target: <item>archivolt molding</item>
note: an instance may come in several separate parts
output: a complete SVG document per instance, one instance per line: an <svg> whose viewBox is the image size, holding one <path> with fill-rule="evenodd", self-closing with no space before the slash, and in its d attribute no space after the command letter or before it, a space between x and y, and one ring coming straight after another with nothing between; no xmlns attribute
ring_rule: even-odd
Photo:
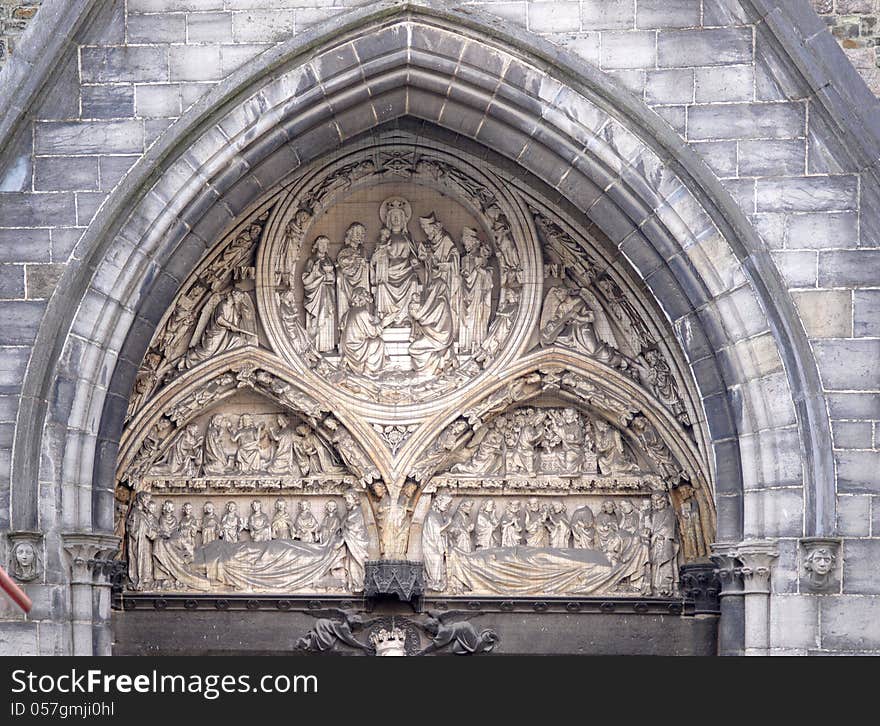
<svg viewBox="0 0 880 726"><path fill-rule="evenodd" d="M633 261L671 320L692 320L692 335L701 334L702 321L689 317L699 305L689 298L701 290L682 292L669 269L684 269L697 280L710 280L713 298L738 287L727 270L739 269L736 260L749 258L733 229L756 241L741 213L673 135L655 124L606 78L563 55L540 51L510 55L510 45L495 41L501 34L454 14L397 7L374 12L354 12L345 31L325 38L317 34L271 51L259 63L234 75L176 124L136 168L99 213L81 244L89 261L79 273L71 269L60 289L75 287L92 266L106 282L94 293L106 308L101 327L81 315L74 326L84 337L108 342L107 354L83 371L78 359L67 372L95 411L105 393L93 386L94 371L113 364L120 350L101 329L126 320L120 299L139 309L151 291L140 286L139 272L156 261L163 265L173 249L191 255L232 221L232 215L204 215L220 198L233 214L297 167L373 126L410 114L492 147L543 179L582 212L586 212ZM773 322L788 372L799 392L802 431L822 424L811 417L815 372L788 322ZM14 463L24 488L14 494L13 510L27 520L32 509L24 492L36 478L27 452L39 450L39 427L30 435L20 426ZM683 223L670 224L675 246L659 254L650 233L653 222L643 214L651 206L662 222L663 199ZM778 317L777 306L785 304L766 291L783 289L771 273L752 268L753 284L766 309ZM25 401L44 401L55 377L36 364L29 372ZM661 184L658 192L640 170L639 159L654 159L649 166L680 178L684 186ZM119 228L120 238L139 251L113 256L125 273L99 267ZM48 352L34 360L56 361L62 357L50 352L66 338L49 325L36 344ZM718 441L735 436L729 409L720 421L709 420L709 430ZM371 88L372 119L355 114L356 88ZM720 263L701 242L719 232L713 221L723 228L717 249L734 250ZM387 46L399 48L379 58L370 51L373 33L382 33ZM166 170L152 191L141 186L158 165ZM258 91L226 113L228 99L240 98L256 86ZM620 176L610 176L593 151L605 155ZM659 153L648 148L625 124L652 141ZM373 75L395 65L410 72ZM479 51L482 71L466 60ZM105 422L107 440L113 440L114 422ZM120 211L137 208L123 226ZM29 421L33 412L23 405L19 415ZM225 119L213 114L213 108L224 108ZM456 61L443 58L454 46ZM519 38L524 49L536 43ZM624 123L608 116L611 108ZM435 92L442 78L444 93ZM210 130L217 121L224 131Z"/></svg>

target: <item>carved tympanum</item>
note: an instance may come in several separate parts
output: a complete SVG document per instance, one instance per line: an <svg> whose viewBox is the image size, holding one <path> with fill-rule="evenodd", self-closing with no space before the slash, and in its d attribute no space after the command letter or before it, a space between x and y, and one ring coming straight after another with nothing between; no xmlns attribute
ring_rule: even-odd
<svg viewBox="0 0 880 726"><path fill-rule="evenodd" d="M398 131L304 167L237 224L200 262L161 321L134 380L117 467L117 533L124 538L130 588L139 591L310 593L348 595L363 591L367 559L423 561L428 591L450 596L673 596L679 563L705 557L715 523L704 440L668 330L623 272L604 259L599 245L525 186L496 172L491 164ZM326 621L303 646L320 650L339 640L353 647L393 649L394 624L356 640L351 622ZM457 643L466 653L492 649L491 636L438 621L431 648ZM24 552L18 579L28 579L32 568Z"/></svg>

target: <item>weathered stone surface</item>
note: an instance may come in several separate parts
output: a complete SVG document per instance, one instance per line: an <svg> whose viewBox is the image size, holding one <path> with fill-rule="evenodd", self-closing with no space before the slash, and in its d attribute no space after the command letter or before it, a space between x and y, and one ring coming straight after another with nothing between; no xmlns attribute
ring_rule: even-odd
<svg viewBox="0 0 880 726"><path fill-rule="evenodd" d="M867 451L853 450L851 451L837 451L835 455L839 491L849 493L864 493L875 494L880 493L880 451L873 450Z"/></svg>
<svg viewBox="0 0 880 726"><path fill-rule="evenodd" d="M688 138L695 140L748 139L775 139L800 137L804 135L805 125L805 107L801 104L782 103L778 104L742 104L708 105L693 106L688 109Z"/></svg>
<svg viewBox="0 0 880 726"><path fill-rule="evenodd" d="M839 250L827 252L823 251L819 253L819 284L824 287L874 287L877 283L877 270L880 266L880 250Z"/></svg>
<svg viewBox="0 0 880 726"><path fill-rule="evenodd" d="M870 535L871 525L871 496L855 496L839 496L837 500L837 520L838 534L847 537L866 537Z"/></svg>
<svg viewBox="0 0 880 726"><path fill-rule="evenodd" d="M716 29L671 31L661 31L657 38L658 66L663 67L683 67L724 65L748 62L752 59L752 32L747 28Z"/></svg>
<svg viewBox="0 0 880 726"><path fill-rule="evenodd" d="M880 597L844 596L820 598L821 634L821 646L823 650L840 651L851 651L880 650ZM853 628L853 623L859 623L858 627ZM844 548L848 545L850 541L845 541Z"/></svg>
<svg viewBox="0 0 880 726"><path fill-rule="evenodd" d="M813 338L844 338L851 336L853 323L852 295L849 291L831 290L817 290L815 291L794 291L792 295L808 334Z"/></svg>
<svg viewBox="0 0 880 726"><path fill-rule="evenodd" d="M843 547L844 559L843 590L845 594L880 594L880 585L877 581L876 574L876 565L877 559L880 555L880 539L845 539Z"/></svg>

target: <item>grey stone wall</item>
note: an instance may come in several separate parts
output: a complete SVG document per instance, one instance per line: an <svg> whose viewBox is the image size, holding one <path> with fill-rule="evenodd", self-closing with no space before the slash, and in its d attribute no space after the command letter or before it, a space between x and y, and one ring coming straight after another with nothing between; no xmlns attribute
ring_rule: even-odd
<svg viewBox="0 0 880 726"><path fill-rule="evenodd" d="M781 652L880 651L880 631L862 625L880 619L880 580L874 572L880 544L880 258L874 173L846 150L853 144L821 111L829 90L812 87L785 58L756 4L730 0L589 0L479 3L469 4L568 50L600 68L650 109L699 155L734 198L762 238L766 252L751 263L775 266L785 281L818 366L832 432L837 495L834 533L844 538L842 583L836 595L809 595L798 591L798 539L810 533L805 502L803 452L782 358L776 352L761 309L732 297L725 304L738 309L739 329L730 331L732 398L757 387L768 404L763 411L744 411L738 424L744 463L744 531L750 536L777 539L780 555L774 567L771 628L772 648ZM20 389L46 306L65 268L77 261L76 245L103 202L171 124L215 85L277 43L347 10L353 3L282 0L131 0L112 2L78 36L21 133L9 141L0 160L0 313L6 324L0 328L0 530L10 528L10 477ZM46 603L27 621L0 625L0 640L8 649L61 652L69 646L70 633L57 623L65 605L65 569L59 539L69 504L49 486L41 494L39 526L47 532L47 577L35 590ZM64 476L48 437L43 463ZM89 317L100 319L102 300L69 300L70 306L95 306ZM76 329L71 336L85 349L92 344ZM844 115L851 97L843 96L836 107ZM814 16L818 46L821 21ZM745 346L748 356L732 355Z"/></svg>

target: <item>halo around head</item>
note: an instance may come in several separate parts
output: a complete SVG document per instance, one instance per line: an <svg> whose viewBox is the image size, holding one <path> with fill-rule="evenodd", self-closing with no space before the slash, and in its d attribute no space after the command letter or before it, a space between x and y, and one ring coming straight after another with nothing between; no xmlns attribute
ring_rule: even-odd
<svg viewBox="0 0 880 726"><path fill-rule="evenodd" d="M412 207L408 200L402 197L390 197L382 202L379 209L379 216L383 224L387 226L387 215L389 210L393 208L402 209L408 225L412 216Z"/></svg>

